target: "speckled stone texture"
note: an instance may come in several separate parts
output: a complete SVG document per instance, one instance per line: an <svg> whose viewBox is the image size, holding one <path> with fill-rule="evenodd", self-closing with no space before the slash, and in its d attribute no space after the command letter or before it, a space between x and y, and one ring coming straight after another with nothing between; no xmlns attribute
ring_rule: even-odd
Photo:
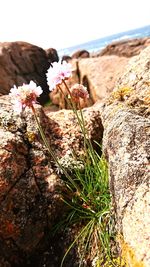
<svg viewBox="0 0 150 267"><path fill-rule="evenodd" d="M113 56L106 56L94 58L80 59L78 64L79 68L80 78L80 82L87 86L90 94L90 96L94 103L99 100L102 101L113 91L116 81L120 76L123 72L124 68L128 61L128 59L124 57L120 57L112 55Z"/></svg>
<svg viewBox="0 0 150 267"><path fill-rule="evenodd" d="M104 128L103 149L109 163L110 179L110 186L112 194L113 203L116 215L117 228L118 232L123 236L124 241L131 250L135 260L131 259L131 252L128 258L128 264L132 267L141 266L150 267L150 179L150 47L149 47L142 51L140 55L132 58L127 66L123 76L117 82L114 92L109 98L103 107L102 118Z"/></svg>
<svg viewBox="0 0 150 267"><path fill-rule="evenodd" d="M0 98L0 153L1 157L0 166L0 199L1 203L0 216L0 266L4 266L1 264L7 262L12 266L21 266L23 263L27 255L29 256L33 253L44 237L47 229L51 227L58 215L60 216L62 210L61 190L63 185L54 171L46 151L44 149L32 115L29 110L26 114L27 119L14 116L9 100L9 96L4 96ZM44 127L50 140L50 130L47 124L48 120L40 108L39 107L38 113Z"/></svg>
<svg viewBox="0 0 150 267"><path fill-rule="evenodd" d="M65 252L64 244L61 238L61 244L63 248L59 254L57 250L57 255L51 253L53 246L59 246L59 239L52 243L48 245L49 249L45 251L43 247L46 241L48 234L57 219L61 217L64 211L64 204L62 200L62 190L64 190L64 185L58 174L58 170L54 161L50 156L44 146L37 128L34 117L30 109L27 109L23 116L14 115L12 108L9 101L9 96L2 96L0 99L0 154L1 158L0 163L0 201L1 205L0 214L0 266L27 266L27 260L36 253L37 256L36 261L40 256L43 260L47 251L52 266L59 266L61 260ZM35 105L36 111L49 143L58 159L65 159L65 155L74 148L80 154L83 149L83 139L75 118L72 111L67 110L56 112L50 112L46 115L40 105ZM100 112L93 107L84 111L86 122L90 130L90 134L91 140L95 139L99 142L102 138L103 129L100 117ZM44 266L38 262L36 266Z"/></svg>

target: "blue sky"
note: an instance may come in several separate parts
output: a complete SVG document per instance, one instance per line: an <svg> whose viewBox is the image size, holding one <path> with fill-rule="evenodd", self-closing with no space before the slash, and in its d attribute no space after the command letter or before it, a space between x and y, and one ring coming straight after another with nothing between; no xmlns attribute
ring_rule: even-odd
<svg viewBox="0 0 150 267"><path fill-rule="evenodd" d="M74 0L0 0L0 7L1 12L0 21L0 42L9 41L26 41L35 44L44 48L55 47L53 48L60 49L82 43L116 33L136 28L147 25L150 25L150 0Z"/></svg>

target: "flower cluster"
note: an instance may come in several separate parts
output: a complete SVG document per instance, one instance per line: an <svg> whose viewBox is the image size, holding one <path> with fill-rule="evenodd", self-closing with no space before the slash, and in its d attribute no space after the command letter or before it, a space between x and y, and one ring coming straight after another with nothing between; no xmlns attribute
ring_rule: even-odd
<svg viewBox="0 0 150 267"><path fill-rule="evenodd" d="M70 90L72 98L74 102L78 103L81 97L84 101L85 100L90 97L89 96L89 95L86 87L80 84L76 84L72 86Z"/></svg>
<svg viewBox="0 0 150 267"><path fill-rule="evenodd" d="M18 89L15 85L12 89L11 87L10 93L9 95L11 99L11 103L13 104L14 110L17 113L21 113L26 107L33 108L33 104L37 103L36 102L37 97L39 97L42 93L43 92L40 86L38 86L32 81L31 80L29 84L23 84L23 85L18 87ZM72 73L72 68L71 64L64 61L61 64L60 60L59 62L56 62L52 63L52 67L49 68L46 75L47 76L47 80L49 87L50 90L53 90L57 85L61 85L61 83L71 77ZM86 100L89 96L86 87L80 84L75 84L75 85L70 88L72 89L67 88L67 92L68 90L70 96L75 103L79 103L80 99ZM66 83L65 82L65 86L67 86Z"/></svg>
<svg viewBox="0 0 150 267"><path fill-rule="evenodd" d="M42 93L43 91L40 86L38 86L32 81L31 80L29 84L23 84L23 85L18 87L18 89L15 85L13 88L11 88L9 95L11 99L11 103L13 104L14 110L17 113L21 113L23 109L27 108L25 107L29 107L31 108L36 102L37 97L39 97Z"/></svg>
<svg viewBox="0 0 150 267"><path fill-rule="evenodd" d="M69 78L72 74L72 68L71 64L64 61L61 64L61 61L57 62L52 63L52 65L48 70L46 75L47 77L47 82L49 86L50 91L56 88L56 86L61 84L63 80L65 80Z"/></svg>

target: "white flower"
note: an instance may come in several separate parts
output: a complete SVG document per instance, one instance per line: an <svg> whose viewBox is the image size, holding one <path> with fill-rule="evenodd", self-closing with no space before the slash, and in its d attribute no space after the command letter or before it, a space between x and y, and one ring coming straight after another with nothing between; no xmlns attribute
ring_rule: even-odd
<svg viewBox="0 0 150 267"><path fill-rule="evenodd" d="M64 61L63 60L62 64L60 60L59 62L55 62L51 64L53 65L48 69L46 76L47 76L47 82L49 86L50 91L56 88L56 86L62 83L62 81L68 79L72 74L72 68L71 64Z"/></svg>
<svg viewBox="0 0 150 267"><path fill-rule="evenodd" d="M17 113L21 113L23 109L25 109L28 105L28 107L32 107L36 102L37 97L39 97L42 93L43 91L40 86L38 86L32 81L31 80L29 84L23 84L23 85L18 87L18 88L14 85L13 89L12 87L9 94L9 95L11 99L11 103L13 104L14 111Z"/></svg>

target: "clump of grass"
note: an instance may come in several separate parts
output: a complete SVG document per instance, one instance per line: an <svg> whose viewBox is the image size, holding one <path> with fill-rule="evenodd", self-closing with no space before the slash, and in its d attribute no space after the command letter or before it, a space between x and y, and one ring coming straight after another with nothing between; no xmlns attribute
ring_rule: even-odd
<svg viewBox="0 0 150 267"><path fill-rule="evenodd" d="M68 207L68 211L65 215L62 222L59 226L66 228L67 226L76 225L76 226L80 225L80 229L74 240L69 247L62 260L61 267L63 266L66 257L69 252L73 247L76 243L78 248L79 262L79 266L84 266L84 262L92 262L97 257L98 259L96 264L103 263L103 265L94 265L97 266L104 266L104 262L111 262L110 266L114 266L112 262L111 243L113 242L114 238L112 223L112 218L110 210L110 205L111 199L109 189L108 173L108 169L106 160L98 155L95 150L91 155L91 150L87 150L88 154L88 160L84 161L83 160L84 168L75 168L72 174L73 179L77 186L71 183L68 179L63 179L68 189L67 194L65 194L63 200Z"/></svg>

